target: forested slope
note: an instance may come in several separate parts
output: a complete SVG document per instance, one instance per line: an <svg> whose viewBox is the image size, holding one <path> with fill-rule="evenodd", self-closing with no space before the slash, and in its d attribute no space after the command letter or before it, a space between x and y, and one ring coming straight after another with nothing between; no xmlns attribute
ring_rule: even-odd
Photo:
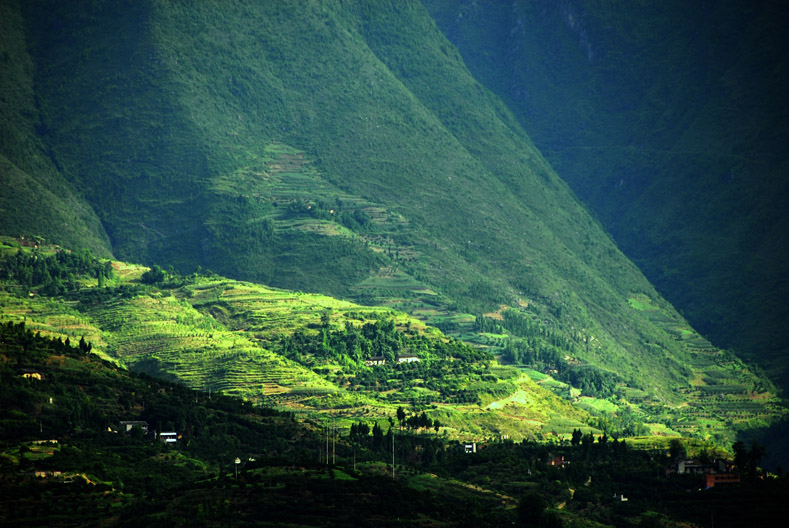
<svg viewBox="0 0 789 528"><path fill-rule="evenodd" d="M68 179L77 183L105 225L117 256L166 264L187 272L200 265L239 278L398 306L459 334L470 329L475 315L508 306L545 325L555 325L568 341L588 343L575 349L579 360L616 373L622 381L679 401L677 389L687 383L687 350L627 302L631 296L642 293L668 309L639 271L623 256L534 147L521 127L502 103L475 80L419 2L386 4L240 3L222 6L173 2L132 2L119 13L115 3L75 4L42 1L21 6L29 31L42 124L39 134ZM666 353L652 354L649 343L660 343Z"/></svg>
<svg viewBox="0 0 789 528"><path fill-rule="evenodd" d="M584 1L452 2L425 0L424 4L448 38L456 45L476 79L503 99L555 169L587 203L620 246L664 296L680 309L694 326L720 346L738 349L771 370L775 380L786 380L788 311L786 269L789 187L787 175L787 49L782 40L789 11L781 2L726 1L708 5L680 1L644 3Z"/></svg>
<svg viewBox="0 0 789 528"><path fill-rule="evenodd" d="M64 178L65 174L54 163L46 146L40 137L44 127L38 106L39 100L35 92L35 64L28 52L25 22L16 2L3 2L0 6L0 110L0 232L12 235L43 236L51 241L87 248L103 256L110 256L109 241L93 209L86 203L79 192Z"/></svg>

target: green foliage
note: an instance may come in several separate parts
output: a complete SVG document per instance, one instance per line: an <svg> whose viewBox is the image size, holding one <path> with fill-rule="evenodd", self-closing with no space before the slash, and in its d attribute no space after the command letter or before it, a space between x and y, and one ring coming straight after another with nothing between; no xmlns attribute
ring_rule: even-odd
<svg viewBox="0 0 789 528"><path fill-rule="evenodd" d="M597 1L544 5L526 1L509 4L488 0L472 3L423 0L423 4L460 53L475 79L500 97L560 175L593 210L622 249L669 300L682 311L694 327L720 346L735 348L773 370L775 382L786 380L787 311L786 252L787 155L784 147L788 120L782 88L787 84L787 50L782 45L787 14L781 6L736 0L703 11L696 5L675 1L649 5L612 5Z"/></svg>
<svg viewBox="0 0 789 528"><path fill-rule="evenodd" d="M472 518L475 526L509 525L519 520L530 526L559 526L567 524L650 522L649 510L666 509L672 523L702 523L708 518L711 501L722 519L763 521L779 513L786 484L782 479L746 482L740 487L699 493L697 479L666 478L664 471L670 461L661 450L639 451L616 439L606 442L587 433L583 445L574 446L505 441L480 443L475 453L466 453L463 444L433 435L395 431L392 420L385 432L385 420L353 422L345 433L269 408L254 406L240 399L202 392L122 370L62 341L35 335L23 324L4 324L0 326L0 501L5 520L14 525L47 526L65 519L74 524L129 525L143 523L175 523L187 517L192 522L240 526L263 522L309 525L364 525L398 518L397 524L422 523L460 525ZM171 446L142 435L140 428L124 435L120 420L146 420L150 431L176 430L181 438ZM44 374L41 380L20 377L20 364ZM405 421L427 424L426 413L412 413ZM745 457L758 462L759 445L753 444ZM395 446L396 478L391 480L391 447ZM626 489L627 503L610 499ZM559 466L548 464L558 458L570 463Z"/></svg>
<svg viewBox="0 0 789 528"><path fill-rule="evenodd" d="M101 262L92 256L89 250L74 251L58 251L53 255L46 255L35 249L30 252L19 250L13 254L0 254L0 280L13 281L29 288L39 287L41 292L49 296L54 296L79 290L81 284L85 279L96 278L101 282L114 276L110 262Z"/></svg>
<svg viewBox="0 0 789 528"><path fill-rule="evenodd" d="M140 280L146 284L154 284L163 282L166 278L166 275L163 269L159 265L154 265L151 269L143 273Z"/></svg>
<svg viewBox="0 0 789 528"><path fill-rule="evenodd" d="M29 22L30 60L39 67L36 85L44 141L60 164L62 174L80 187L110 233L115 253L137 261L170 265L183 275L202 265L228 276L258 281L294 290L315 291L409 311L456 337L487 339L471 331L467 314L527 305L541 343L525 345L529 353L579 356L604 372L624 370L620 377L636 386L654 386L662 399L678 401L685 357L656 356L646 343L666 341L667 335L643 314L631 312L623 301L635 291L659 298L634 266L628 263L532 145L531 140L499 99L480 86L420 3L410 1L400 8L368 2L340 5L241 2L220 9L212 4L185 7L181 1L135 4L120 17L107 4L74 6L46 1L19 6L20 17ZM506 314L504 327L518 323Z"/></svg>
<svg viewBox="0 0 789 528"><path fill-rule="evenodd" d="M503 433L517 439L552 433L566 439L578 425L590 424L609 435L678 434L696 435L725 445L733 440L733 434L756 423L771 423L783 412L769 392L753 401L745 391L770 389L728 355L728 367L710 362L692 363L693 371L703 380L695 392L685 392L692 405L672 408L617 376L574 359L566 351L585 352L586 335L570 342L557 333L529 324L525 315L505 315L500 322L528 337L502 334L502 338L524 347L523 357L552 375L529 371L537 383L510 367L497 366L488 352L448 337L403 314L380 308L367 308L318 295L297 293L233 281L208 273L180 276L176 272L119 263L78 264L93 262L84 254L71 265L82 270L79 290L66 292L62 298L32 297L11 278L0 298L8 320L28 320L33 327L54 335L92 342L92 350L141 372L184 382L197 389L228 392L256 401L298 409L331 410L352 416L385 413L393 406L405 406L417 413L424 411L450 435ZM116 272L101 286L91 278L90 265ZM672 328L681 322L656 309L642 311ZM146 272L159 270L165 280L149 285L142 285ZM681 331L679 337L708 347L691 332ZM419 362L395 363L397 356L415 354ZM386 364L367 367L365 360L382 356ZM55 263L71 254L61 251L45 258ZM711 348L693 361L721 355ZM20 259L15 248L6 252L7 258ZM539 344L538 355L529 351L528 343ZM495 413L475 414L474 409L487 408ZM492 325L484 316L475 324ZM45 246L39 253L49 255L51 250ZM527 419L530 427L515 426ZM578 406L559 400L551 392ZM410 424L424 430L431 426Z"/></svg>
<svg viewBox="0 0 789 528"><path fill-rule="evenodd" d="M314 315L341 302L264 289L188 273L202 265L227 275L302 291L317 291L407 312L459 339L470 340L492 354L558 374L552 387L570 400L577 390L634 405L634 417L595 417L629 431L642 422L729 443L738 429L767 424L782 413L769 382L696 335L622 254L536 149L514 113L477 81L421 3L385 4L364 1L345 4L240 1L228 6L178 1L130 3L120 16L110 3L71 4L48 0L9 5L16 33L24 26L26 47L15 46L9 56L30 62L22 78L28 108L37 126L16 119L15 126L40 143L62 179L74 182L100 217L117 254L167 267L167 272L138 270L129 278L95 293L69 292L68 321L95 332L95 349L148 373L182 380L197 388L229 391L261 401L283 401L308 408L352 408L362 400L373 407L399 404L477 406L523 404L525 393L549 402L546 387L498 379L479 358L463 359L470 351L451 340L438 355L457 358L382 369L362 369L363 356ZM33 317L30 299L23 302L13 284L8 292L9 318ZM393 356L406 342L366 338L384 354ZM37 319L50 332L60 331L52 312L67 309L61 304ZM304 349L278 354L282 339L293 339ZM656 310L639 310L627 301L636 297ZM571 428L556 415L557 429L568 435ZM727 374L712 383L712 370Z"/></svg>

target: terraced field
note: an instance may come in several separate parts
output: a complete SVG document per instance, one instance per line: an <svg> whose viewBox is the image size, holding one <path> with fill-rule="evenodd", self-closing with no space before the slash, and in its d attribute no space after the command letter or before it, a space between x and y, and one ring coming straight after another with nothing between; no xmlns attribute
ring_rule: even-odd
<svg viewBox="0 0 789 528"><path fill-rule="evenodd" d="M354 392L347 383L341 387L325 378L335 369L328 365L321 375L272 351L288 336L298 332L315 333L324 320L334 329L390 320L410 334L445 341L442 333L417 319L385 307L366 307L324 296L283 290L216 277L196 275L164 287L144 287L139 282L147 268L114 262L115 275L109 288L99 288L95 282L65 297L47 298L10 284L0 290L2 320L26 321L29 327L46 334L68 337L75 342L84 336L93 346L93 351L135 370L182 382L199 390L224 392L310 414L321 411L344 423L357 419L385 422L403 402L424 396L434 400L440 394L423 386L419 380L401 394L394 391ZM527 409L507 404L509 413L492 415L477 405L437 404L423 408L434 417L444 416L444 431L454 436L471 438L494 437L504 431L515 438L538 435L558 413L578 415L574 423L583 423L583 414L556 399L561 411L548 413ZM534 401L555 397L533 385L528 393L545 392ZM502 381L509 392L524 389ZM500 369L499 378L507 378L508 369Z"/></svg>
<svg viewBox="0 0 789 528"><path fill-rule="evenodd" d="M673 430L687 435L698 434L700 429L706 432L707 437L724 434L724 429L734 427L744 429L765 426L778 417L787 415L777 395L775 387L765 378L756 375L731 353L718 349L683 322L669 315L643 296L631 298L631 306L646 313L651 321L671 334L674 340L686 350L689 356L688 364L693 374L690 387L679 389L687 397L688 403L680 407L666 421L666 425Z"/></svg>
<svg viewBox="0 0 789 528"><path fill-rule="evenodd" d="M115 261L113 278L100 289L96 280L82 278L80 290L52 298L7 281L0 290L2 320L25 321L28 327L47 335L67 337L75 342L84 337L98 354L130 368L179 381L197 389L230 393L248 399L308 413L330 413L335 419L385 421L401 404L424 411L442 422L447 433L460 438L568 438L575 428L595 432L626 419L645 424L639 431L665 436L681 434L727 444L735 431L767 424L786 414L769 382L747 369L733 354L717 349L677 318L673 318L645 297L634 296L629 303L667 331L672 341L653 345L658 354L671 347L687 355L692 382L678 389L683 398L679 405L662 401L647 389L620 385L613 397L603 399L581 396L581 390L542 372L489 363L472 382L464 378L463 369L446 371L454 385L450 391L423 377L379 380L385 387L362 383L344 370L343 360L298 362L279 353L285 341L294 335L315 336L332 329L357 328L379 321L391 321L406 336L419 335L446 343L448 337L425 320L494 352L501 350L511 337L504 329L497 333L475 329L475 316L448 311L441 298L408 275L390 267L386 284L377 276L365 281L374 289L400 291L386 306L370 307L321 295L279 289L207 274L196 274L149 287L140 282L148 268ZM412 316L396 310L397 306L408 310ZM466 400L473 393L476 403Z"/></svg>

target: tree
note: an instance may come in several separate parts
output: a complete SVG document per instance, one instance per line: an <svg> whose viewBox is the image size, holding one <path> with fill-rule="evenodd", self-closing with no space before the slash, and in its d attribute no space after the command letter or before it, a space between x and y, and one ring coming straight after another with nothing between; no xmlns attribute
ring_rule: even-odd
<svg viewBox="0 0 789 528"><path fill-rule="evenodd" d="M749 471L751 477L755 478L757 472L762 458L766 456L766 451L765 447L761 445L754 439L751 444L750 451L748 455L748 459Z"/></svg>
<svg viewBox="0 0 789 528"><path fill-rule="evenodd" d="M383 446L383 433L381 428L376 422L372 429L373 439L373 448L377 450Z"/></svg>
<svg viewBox="0 0 789 528"><path fill-rule="evenodd" d="M402 406L399 406L397 410L397 419L400 424L401 429L403 428L405 421L406 417L405 412Z"/></svg>
<svg viewBox="0 0 789 528"><path fill-rule="evenodd" d="M582 431L579 429L574 429L572 434L571 445L576 446L580 444L583 436Z"/></svg>
<svg viewBox="0 0 789 528"><path fill-rule="evenodd" d="M688 455L685 447L679 438L675 438L670 441L669 448L669 452L672 459L673 460L680 458L684 458Z"/></svg>
<svg viewBox="0 0 789 528"><path fill-rule="evenodd" d="M518 507L518 524L525 527L542 526L545 519L545 511L548 504L544 497L535 491L528 491L520 499Z"/></svg>
<svg viewBox="0 0 789 528"><path fill-rule="evenodd" d="M732 449L734 452L734 464L737 469L738 473L742 474L746 473L747 469L748 461L748 454L747 449L744 442L738 441L733 444Z"/></svg>
<svg viewBox="0 0 789 528"><path fill-rule="evenodd" d="M161 267L157 265L153 265L151 269L145 272L141 277L141 281L146 284L153 284L158 283L164 281L166 276L164 271Z"/></svg>

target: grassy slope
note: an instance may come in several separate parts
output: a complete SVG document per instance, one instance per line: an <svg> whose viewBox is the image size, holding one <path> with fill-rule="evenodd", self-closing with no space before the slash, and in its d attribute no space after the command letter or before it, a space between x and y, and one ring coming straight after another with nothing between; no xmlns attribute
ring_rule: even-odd
<svg viewBox="0 0 789 528"><path fill-rule="evenodd" d="M111 254L109 241L95 213L65 180L53 163L46 148L37 136L42 124L34 88L34 63L27 51L25 26L17 2L4 2L0 7L0 95L0 194L0 232L14 235L39 236L58 243L88 248L103 257Z"/></svg>
<svg viewBox="0 0 789 528"><path fill-rule="evenodd" d="M768 367L776 380L785 379L787 310L785 273L786 177L785 47L781 45L786 9L772 3L726 2L705 11L681 1L650 6L612 5L592 1L557 4L523 2L507 5L496 2L424 1L446 35L459 47L474 76L503 98L558 172L592 208L620 245L668 299L681 308L693 325L722 345L737 348Z"/></svg>
<svg viewBox="0 0 789 528"><path fill-rule="evenodd" d="M692 383L681 393L685 403L676 407L650 396L648 392L620 387L617 396L604 401L577 397L579 393L543 374L476 362L470 372L461 364L440 360L423 351L424 361L440 367L440 382L454 386L449 393L468 392L478 396L478 404L443 396L430 388L430 379L401 382L389 380L382 390L360 381L358 369L342 358L327 360L305 356L306 350L285 358L281 340L298 332L321 336L321 317L328 312L330 328L339 329L392 318L404 334L423 335L429 341L444 341L442 334L407 315L384 308L365 307L323 296L282 290L216 277L196 276L161 287L144 287L138 283L144 267L114 262L115 277L108 288L98 288L95 279L82 277L80 293L51 298L8 281L0 295L3 320L26 321L29 328L47 335L65 336L76 342L83 336L104 356L141 371L182 382L193 388L226 392L256 401L268 402L305 413L328 412L346 422L353 419L382 420L400 406L426 411L444 424L446 431L458 438L475 438L506 435L514 439L527 438L567 437L574 428L609 427L626 419L644 422L657 434L683 434L726 443L740 430L766 425L785 414L765 380L748 371L737 359L711 347L680 320L642 296L631 300L632 307L671 331L690 350ZM8 256L19 250L11 240L2 252ZM601 418L591 420L588 411Z"/></svg>
<svg viewBox="0 0 789 528"><path fill-rule="evenodd" d="M82 277L79 295L56 298L27 294L28 289L9 283L0 296L3 321L26 321L28 329L77 341L82 337L93 344L96 353L135 370L181 382L195 389L225 392L258 402L267 402L301 412L328 411L345 421L352 419L383 420L399 405L411 407L407 391L402 391L402 397L361 387L340 386L331 380L332 365L320 375L302 365L279 354L279 341L297 331L315 333L322 314L329 309L333 328L392 318L399 324L434 340L445 340L441 333L406 315L381 308L364 307L320 295L286 291L215 277L191 277L180 285L163 288L140 287L138 280L146 268L115 262L115 279L109 289L98 288L95 280ZM502 399L512 398L499 404L508 412L493 415L477 404L453 404L439 398L436 405L419 406L441 421L453 436L476 438L507 434L516 439L547 435L568 435L574 427L586 427L588 415L509 368L500 372L498 396L480 393L487 405ZM469 380L449 369L445 372L460 385ZM19 250L5 245L4 254Z"/></svg>
<svg viewBox="0 0 789 528"><path fill-rule="evenodd" d="M501 102L477 83L420 4L356 4L351 8L292 3L187 6L174 2L131 2L121 18L110 5L25 4L23 11L33 37L38 91L46 127L44 138L68 176L80 181L107 227L116 254L169 264L187 272L201 264L231 276L392 306L480 344L491 340L473 332L474 314L511 306L575 344L564 353L613 373L657 407L682 404L709 362L665 325L627 303L633 296L644 295L671 321L682 320L617 249L557 177Z"/></svg>

